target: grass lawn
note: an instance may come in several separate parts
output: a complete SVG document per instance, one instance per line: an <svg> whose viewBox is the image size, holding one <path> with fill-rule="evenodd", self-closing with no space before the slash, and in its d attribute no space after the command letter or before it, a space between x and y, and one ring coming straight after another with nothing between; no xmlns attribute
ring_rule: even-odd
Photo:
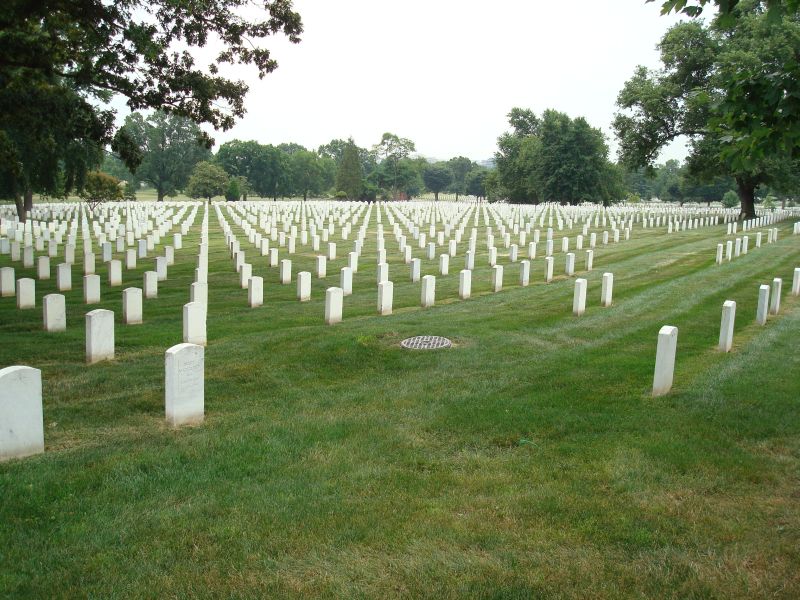
<svg viewBox="0 0 800 600"><path fill-rule="evenodd" d="M210 215L208 346L206 353L206 421L200 426L171 430L164 421L164 350L181 341L181 314L193 277L202 209L155 300L145 300L143 326L121 324L122 289L142 285L142 272L154 269L152 257L123 273L124 286L109 288L101 260L102 303L117 314L115 362L84 365L84 318L79 265L73 269L73 292L67 292L67 333L49 334L41 330L41 296L55 291L55 258L52 281L37 281L37 309L18 312L13 298L0 298L0 366L23 364L42 369L46 454L0 465L0 598L374 597L489 598L563 597L800 598L800 298L790 296L792 272L800 263L800 237L783 221L778 242L756 248L751 234L749 255L714 266L715 245L725 239L724 225L666 236L665 229L635 229L630 241L598 247L590 274L579 251L576 270L589 281L586 315L572 317L573 278L564 278L564 254L556 252L554 282L543 284L544 258L532 261L530 287L518 286L518 269L497 249L506 271L504 291L492 294L482 226L471 300L458 300L458 272L463 266L464 241L447 277L436 277L436 307L419 309L419 283L412 283L387 226L388 277L395 282L394 315L376 317L375 214L341 325L323 325L324 289L337 283L353 241L343 242L324 282L312 276L312 302L296 302L294 282L286 287L230 219L255 274L265 277L265 306L249 309L213 210ZM666 323L680 328L673 393L655 400L650 394L658 329ZM758 285L783 277L782 311L761 328L755 322ZM722 303L730 298L738 303L733 352L716 351ZM444 335L456 343L449 351L413 352L398 347L405 336ZM605 271L615 273L614 306L600 307L600 281ZM292 271L314 271L314 252L298 244ZM422 259L422 274L437 274L437 262ZM16 263L17 278L36 274Z"/></svg>

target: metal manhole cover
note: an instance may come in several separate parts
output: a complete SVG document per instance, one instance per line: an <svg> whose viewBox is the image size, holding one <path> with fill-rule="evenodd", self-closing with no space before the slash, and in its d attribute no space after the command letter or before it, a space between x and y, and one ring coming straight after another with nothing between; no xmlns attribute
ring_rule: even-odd
<svg viewBox="0 0 800 600"><path fill-rule="evenodd" d="M452 346L451 340L440 336L415 336L404 340L401 342L401 346L408 349L414 349L429 350L447 348Z"/></svg>

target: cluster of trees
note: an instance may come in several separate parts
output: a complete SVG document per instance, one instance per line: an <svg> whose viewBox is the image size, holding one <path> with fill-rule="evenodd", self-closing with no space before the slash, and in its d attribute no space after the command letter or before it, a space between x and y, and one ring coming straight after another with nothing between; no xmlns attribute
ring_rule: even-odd
<svg viewBox="0 0 800 600"><path fill-rule="evenodd" d="M725 193L735 189L735 182L731 177L719 176L707 182L701 182L692 177L686 164L672 159L649 170L642 168L627 171L625 175L626 199L630 201L649 200L655 197L664 202L677 202L681 204L687 202L702 203L719 202Z"/></svg>
<svg viewBox="0 0 800 600"><path fill-rule="evenodd" d="M498 150L496 154L496 172L489 176L488 191L491 197L506 197L514 202L531 202L556 201L574 204L585 202L601 202L605 204L622 199L624 192L622 170L608 160L608 149L602 131L590 126L583 117L572 119L566 114L553 110L546 110L540 118L529 109L513 108L508 116L512 130L498 137Z"/></svg>
<svg viewBox="0 0 800 600"><path fill-rule="evenodd" d="M416 148L412 141L387 132L370 150L356 146L353 140L335 139L313 151L295 143L285 143L274 146L251 141L232 140L221 145L215 155L202 144L200 128L188 118L157 111L147 118L136 112L127 118L125 126L142 154L141 162L133 172L119 158L110 153L105 159L102 171L127 183L125 190L137 189L143 184L155 188L159 200L181 192L193 197L210 198L223 195L230 200L245 199L251 194L268 198L329 195L346 199L412 198L426 191L434 192L436 199L441 191L485 197L484 181L487 171L463 156L444 162L430 163L426 159L410 155Z"/></svg>
<svg viewBox="0 0 800 600"><path fill-rule="evenodd" d="M447 161L431 162L424 158L410 156L416 150L413 141L388 132L383 134L381 140L370 149L359 147L351 140L336 139L318 148L318 154L332 158L337 166L335 189L338 196L353 199L373 200L378 199L413 198L426 191L434 193L436 201L440 192L445 192L485 197L483 182L486 170L464 156L455 157Z"/></svg>

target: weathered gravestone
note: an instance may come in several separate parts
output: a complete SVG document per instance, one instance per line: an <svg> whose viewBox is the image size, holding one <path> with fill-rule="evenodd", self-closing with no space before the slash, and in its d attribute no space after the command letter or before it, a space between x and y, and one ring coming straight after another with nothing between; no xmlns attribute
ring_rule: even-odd
<svg viewBox="0 0 800 600"><path fill-rule="evenodd" d="M204 350L202 346L190 343L182 343L169 348L165 354L165 407L166 419L171 426L191 425L201 423L204 418Z"/></svg>
<svg viewBox="0 0 800 600"><path fill-rule="evenodd" d="M0 370L0 461L24 457L44 452L44 437L41 371L27 366L10 366Z"/></svg>

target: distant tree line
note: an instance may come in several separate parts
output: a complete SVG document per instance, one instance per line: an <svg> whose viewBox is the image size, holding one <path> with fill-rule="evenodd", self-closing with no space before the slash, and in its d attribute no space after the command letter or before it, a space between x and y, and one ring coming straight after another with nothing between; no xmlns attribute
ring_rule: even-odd
<svg viewBox="0 0 800 600"><path fill-rule="evenodd" d="M328 196L354 200L409 199L430 191L437 198L440 192L486 197L484 182L489 170L462 156L433 163L422 157L411 157L416 147L411 140L387 132L371 149L358 147L353 140L335 139L313 151L295 143L263 144L256 141L232 140L221 145L215 155L202 144L202 132L192 121L169 113L155 112L147 118L135 112L126 119L126 127L142 153L141 163L135 171L130 171L121 160L112 153L106 155L101 171L125 183L125 190L137 190L143 185L154 188L159 200L181 192L192 197L205 198L224 196L230 200L245 199L250 195L265 198Z"/></svg>

